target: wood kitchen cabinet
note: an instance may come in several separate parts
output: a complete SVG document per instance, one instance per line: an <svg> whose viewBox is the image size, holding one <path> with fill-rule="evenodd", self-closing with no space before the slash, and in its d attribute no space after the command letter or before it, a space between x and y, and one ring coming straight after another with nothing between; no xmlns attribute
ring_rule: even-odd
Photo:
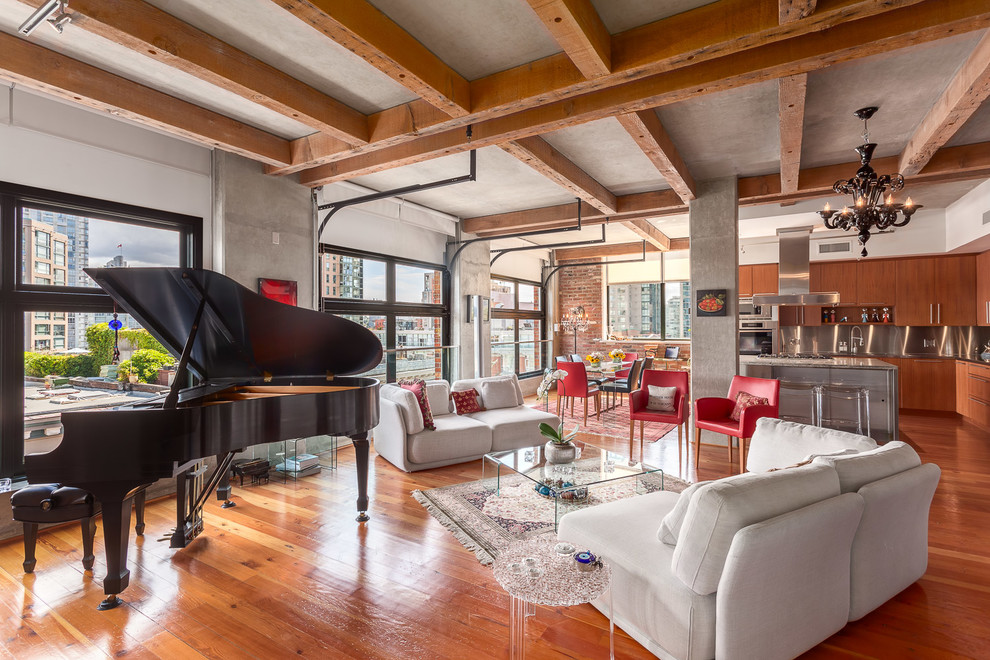
<svg viewBox="0 0 990 660"><path fill-rule="evenodd" d="M977 324L981 326L990 326L990 250L981 254L976 257L976 312Z"/></svg>
<svg viewBox="0 0 990 660"><path fill-rule="evenodd" d="M896 281L896 260L867 260L856 261L856 281L857 289L855 303L859 305L870 306L893 306L895 301L895 292L890 284Z"/></svg>
<svg viewBox="0 0 990 660"><path fill-rule="evenodd" d="M900 408L954 412L957 408L956 395L956 373L955 360L940 358L901 358L898 362L898 382L900 394Z"/></svg>
<svg viewBox="0 0 990 660"><path fill-rule="evenodd" d="M841 261L839 262L827 262L811 263L810 268L810 279L809 286L811 292L838 292L840 304L856 304L857 300L857 270L855 262Z"/></svg>
<svg viewBox="0 0 990 660"><path fill-rule="evenodd" d="M901 326L976 325L976 310L972 302L976 297L976 260L974 255L902 259L896 262L895 312L895 324Z"/></svg>
<svg viewBox="0 0 990 660"><path fill-rule="evenodd" d="M957 365L957 376L960 364L965 367L965 379L962 392L957 392L957 411L979 425L990 429L990 366L959 361ZM960 404L959 399L965 399Z"/></svg>
<svg viewBox="0 0 990 660"><path fill-rule="evenodd" d="M739 267L739 284L738 286L740 298L747 298L753 295L753 265L743 265Z"/></svg>
<svg viewBox="0 0 990 660"><path fill-rule="evenodd" d="M757 264L752 267L752 287L753 295L762 294L777 294L779 289L779 268L777 264Z"/></svg>
<svg viewBox="0 0 990 660"><path fill-rule="evenodd" d="M968 416L968 385L967 381L969 374L969 363L960 360L956 362L955 366L956 380L956 412L961 415Z"/></svg>

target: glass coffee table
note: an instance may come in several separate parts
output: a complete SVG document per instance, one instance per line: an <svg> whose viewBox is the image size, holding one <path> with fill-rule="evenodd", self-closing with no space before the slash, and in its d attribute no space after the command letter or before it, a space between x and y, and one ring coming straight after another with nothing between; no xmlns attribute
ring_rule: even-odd
<svg viewBox="0 0 990 660"><path fill-rule="evenodd" d="M547 462L543 445L504 451L488 453L483 458L483 478L499 495L504 476L516 474L526 477L539 495L554 502L554 526L555 532L561 516L589 504L593 490L608 485L618 485L624 481L632 481L631 486L637 494L663 489L663 473L662 469L631 460L624 455L606 450L584 442L574 442L578 449L578 457L570 463L556 464Z"/></svg>

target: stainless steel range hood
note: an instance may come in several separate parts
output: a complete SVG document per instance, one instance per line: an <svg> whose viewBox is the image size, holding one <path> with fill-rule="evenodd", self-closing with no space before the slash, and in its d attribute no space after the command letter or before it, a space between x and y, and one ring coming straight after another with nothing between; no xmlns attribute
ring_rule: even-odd
<svg viewBox="0 0 990 660"><path fill-rule="evenodd" d="M810 292L810 237L812 226L803 227L782 229L777 230L779 245L779 293L775 295L771 294L754 294L753 305L834 305L839 303L839 292Z"/></svg>

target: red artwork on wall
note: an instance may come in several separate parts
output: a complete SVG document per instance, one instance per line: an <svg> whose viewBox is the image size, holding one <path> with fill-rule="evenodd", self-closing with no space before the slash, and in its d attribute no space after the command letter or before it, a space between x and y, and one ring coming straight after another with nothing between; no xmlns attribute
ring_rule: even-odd
<svg viewBox="0 0 990 660"><path fill-rule="evenodd" d="M262 296L275 301L294 306L297 306L297 281L266 278L259 278L258 282L259 292Z"/></svg>

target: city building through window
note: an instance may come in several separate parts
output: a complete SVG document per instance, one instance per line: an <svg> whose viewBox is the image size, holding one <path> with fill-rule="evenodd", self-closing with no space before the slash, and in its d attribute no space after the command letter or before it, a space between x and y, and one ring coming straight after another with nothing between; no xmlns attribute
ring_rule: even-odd
<svg viewBox="0 0 990 660"><path fill-rule="evenodd" d="M546 363L546 344L544 340L545 314L543 309L542 290L538 283L493 276L491 280L491 306L492 310L491 329L492 375L516 373L520 376L534 375L542 371Z"/></svg>
<svg viewBox="0 0 990 660"><path fill-rule="evenodd" d="M607 301L607 320L608 336L613 338L674 340L689 339L691 335L691 285L689 281L689 261L685 250L663 254L661 259L641 264L630 265L623 269L609 267L608 272Z"/></svg>

